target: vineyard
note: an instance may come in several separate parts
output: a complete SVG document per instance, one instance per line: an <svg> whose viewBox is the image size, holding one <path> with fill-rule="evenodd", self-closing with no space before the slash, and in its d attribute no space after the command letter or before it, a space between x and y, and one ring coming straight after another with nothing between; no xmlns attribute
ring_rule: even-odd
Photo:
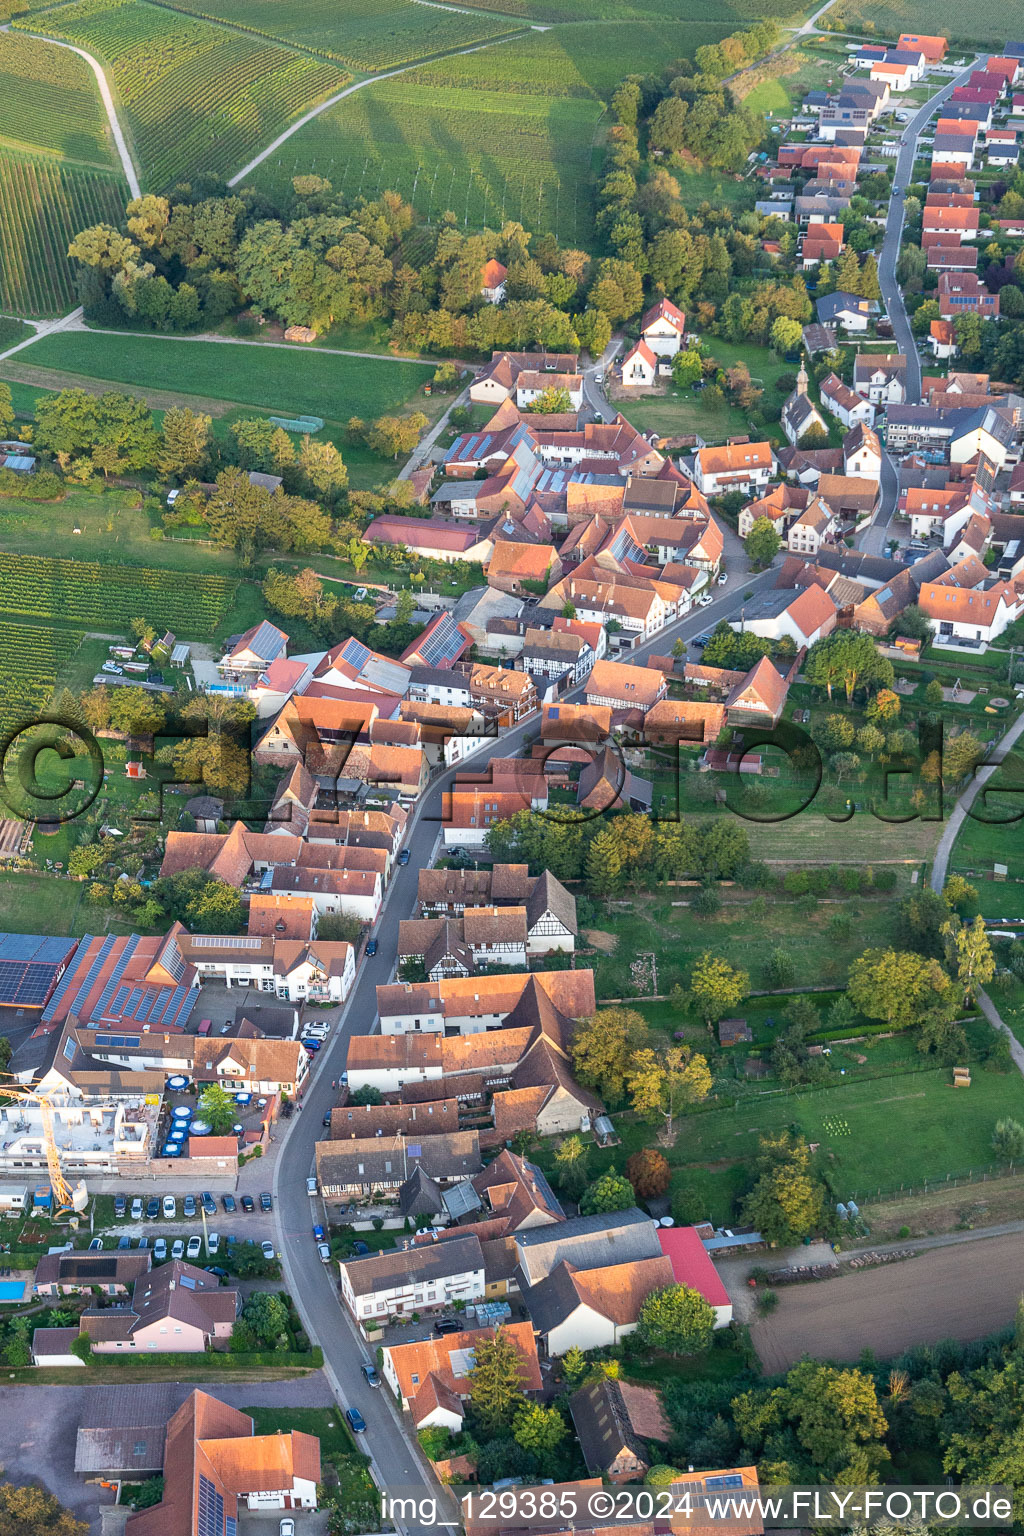
<svg viewBox="0 0 1024 1536"><path fill-rule="evenodd" d="M375 71L510 33L520 25L514 19L502 20L487 15L474 16L413 3L409 0L347 0L343 8L333 0L308 0L300 7L283 7L274 0L174 0L175 7L213 21L222 21L273 41L283 41L340 61L362 71Z"/></svg>
<svg viewBox="0 0 1024 1536"><path fill-rule="evenodd" d="M431 221L451 209L466 228L499 227L508 219L521 221L528 229L553 231L565 244L581 244L590 236L592 223L591 154L601 107L594 99L509 93L501 89L442 92L420 81L418 72L371 86L318 116L260 167L253 180L284 189L295 174L313 171L328 178L345 196L373 195L390 188L409 200L423 218ZM480 56L485 58L513 53L503 45Z"/></svg>
<svg viewBox="0 0 1024 1536"><path fill-rule="evenodd" d="M0 732L5 732L16 726L34 720L50 698L60 669L74 654L82 639L81 633L4 621L0 626Z"/></svg>
<svg viewBox="0 0 1024 1536"><path fill-rule="evenodd" d="M200 170L227 175L238 168L291 120L345 84L348 76L336 65L238 34L181 13L132 0L83 0L46 14L47 31L81 45L108 63L132 132L146 185L164 189ZM41 25L28 19L22 26Z"/></svg>
<svg viewBox="0 0 1024 1536"><path fill-rule="evenodd" d="M43 316L66 310L75 302L71 268L66 254L69 241L82 229L97 222L120 223L127 193L119 176L68 166L58 161L18 155L0 148L0 309L30 316Z"/></svg>
<svg viewBox="0 0 1024 1536"><path fill-rule="evenodd" d="M0 140L20 149L49 151L75 160L106 168L112 165L106 118L101 106L92 71L83 59L63 48L8 32L0 33Z"/></svg>
<svg viewBox="0 0 1024 1536"><path fill-rule="evenodd" d="M218 574L191 574L186 582L177 572L142 567L103 565L95 562L2 553L0 557L0 609L4 614L55 618L95 630L125 632L133 618L144 617L156 627L192 637L210 635L233 598L237 583Z"/></svg>
<svg viewBox="0 0 1024 1536"><path fill-rule="evenodd" d="M623 22L646 19L701 24L713 19L713 24L721 24L721 33L730 32L756 21L771 18L786 20L807 15L813 7L796 0L717 0L713 7L699 0L460 0L460 4L500 11L531 22L579 22L587 19ZM692 58L692 50L688 47L686 55Z"/></svg>

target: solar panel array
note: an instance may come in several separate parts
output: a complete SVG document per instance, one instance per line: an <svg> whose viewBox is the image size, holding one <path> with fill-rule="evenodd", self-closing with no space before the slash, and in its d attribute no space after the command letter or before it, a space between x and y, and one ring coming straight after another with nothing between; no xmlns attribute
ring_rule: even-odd
<svg viewBox="0 0 1024 1536"><path fill-rule="evenodd" d="M283 648L282 632L274 625L265 619L258 627L247 648L260 658L269 662L275 659L280 653Z"/></svg>
<svg viewBox="0 0 1024 1536"><path fill-rule="evenodd" d="M99 1047L141 1047L141 1035L96 1034L94 1038L94 1046Z"/></svg>
<svg viewBox="0 0 1024 1536"><path fill-rule="evenodd" d="M0 1004L42 1009L57 978L57 974L77 945L77 941L43 936L8 934L0 934Z"/></svg>
<svg viewBox="0 0 1024 1536"><path fill-rule="evenodd" d="M78 988L69 1010L78 1015L106 960L117 942L115 935L107 935L103 940L88 969L85 977ZM64 997L74 986L77 969L70 966L43 1013L43 1021L47 1022L53 1018ZM82 938L80 953L83 957L92 941L92 936L87 935Z"/></svg>
<svg viewBox="0 0 1024 1536"><path fill-rule="evenodd" d="M371 655L371 651L354 637L350 637L345 643L340 653L340 658L360 671Z"/></svg>
<svg viewBox="0 0 1024 1536"><path fill-rule="evenodd" d="M200 1474L196 1532L196 1536L224 1536L224 1504L223 1497L208 1478Z"/></svg>
<svg viewBox="0 0 1024 1536"><path fill-rule="evenodd" d="M464 647L465 641L452 614L446 611L431 629L427 630L416 649L427 666L438 666L445 662L449 664L456 658Z"/></svg>

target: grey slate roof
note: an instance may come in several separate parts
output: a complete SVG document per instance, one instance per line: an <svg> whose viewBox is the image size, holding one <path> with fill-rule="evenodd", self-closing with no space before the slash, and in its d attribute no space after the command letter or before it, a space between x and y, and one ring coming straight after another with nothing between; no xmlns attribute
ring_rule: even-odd
<svg viewBox="0 0 1024 1536"><path fill-rule="evenodd" d="M475 1233L463 1237L401 1250L395 1250L347 1261L340 1266L348 1278L356 1297L392 1288L400 1279L412 1284L483 1269L484 1263L480 1242Z"/></svg>
<svg viewBox="0 0 1024 1536"><path fill-rule="evenodd" d="M519 1263L528 1284L535 1285L550 1274L565 1259L577 1269L583 1270L661 1256L656 1227L649 1216L636 1206L624 1211L581 1217L562 1223L527 1230L516 1234Z"/></svg>

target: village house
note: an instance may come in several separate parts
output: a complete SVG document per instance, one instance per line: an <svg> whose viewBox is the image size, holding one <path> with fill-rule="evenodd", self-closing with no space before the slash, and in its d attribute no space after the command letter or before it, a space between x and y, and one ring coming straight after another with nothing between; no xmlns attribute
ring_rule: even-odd
<svg viewBox="0 0 1024 1536"><path fill-rule="evenodd" d="M655 1388L601 1377L576 1391L569 1400L569 1410L588 1471L615 1484L641 1480L650 1469L648 1441L667 1443L672 1432L661 1405L659 1394Z"/></svg>
<svg viewBox="0 0 1024 1536"><path fill-rule="evenodd" d="M873 427L875 417L875 406L844 383L835 373L831 373L820 384L820 394L822 405L846 427L851 428L858 423Z"/></svg>
<svg viewBox="0 0 1024 1536"><path fill-rule="evenodd" d="M527 961L527 919L525 906L489 907L472 906L461 917L423 918L400 921L397 954L398 963L417 962L422 964L428 978L434 982L453 975L473 975L478 969L493 965L526 967Z"/></svg>
<svg viewBox="0 0 1024 1536"><path fill-rule="evenodd" d="M131 1303L83 1311L80 1318L81 1332L88 1337L94 1354L143 1352L202 1353L215 1342L229 1339L242 1302L239 1291L220 1287L219 1278L181 1260L172 1260L140 1275L134 1284Z"/></svg>
<svg viewBox="0 0 1024 1536"><path fill-rule="evenodd" d="M853 391L871 404L884 406L903 403L906 397L907 358L901 353L859 353L854 360Z"/></svg>
<svg viewBox="0 0 1024 1536"><path fill-rule="evenodd" d="M808 647L831 632L836 627L837 613L835 604L828 594L819 587L812 585L797 593L777 588L760 592L746 604L744 618L729 621L732 628L738 631L742 629L772 640L790 637L798 648Z"/></svg>
<svg viewBox="0 0 1024 1536"><path fill-rule="evenodd" d="M815 555L823 543L834 538L840 530L840 521L820 496L815 496L790 525L787 535L787 547L792 553Z"/></svg>
<svg viewBox="0 0 1024 1536"><path fill-rule="evenodd" d="M638 710L643 714L667 695L667 683L663 674L652 670L607 660L596 662L587 681L586 700L588 705L609 707L613 712Z"/></svg>
<svg viewBox="0 0 1024 1536"><path fill-rule="evenodd" d="M679 352L685 337L685 314L670 300L662 297L642 317L640 327L641 336L648 349L659 358L672 358Z"/></svg>
<svg viewBox="0 0 1024 1536"><path fill-rule="evenodd" d="M461 1330L439 1338L386 1346L382 1350L381 1373L403 1410L411 1414L414 1426L418 1430L430 1427L446 1428L455 1435L462 1431L465 1415L464 1402L470 1397L475 1345L495 1338L495 1328ZM502 1338L513 1344L520 1357L520 1390L527 1394L541 1392L542 1381L532 1326L529 1321L502 1325Z"/></svg>
<svg viewBox="0 0 1024 1536"><path fill-rule="evenodd" d="M481 293L487 302L493 304L499 304L504 300L506 289L507 269L503 264L492 258L484 266L481 270Z"/></svg>
<svg viewBox="0 0 1024 1536"><path fill-rule="evenodd" d="M723 447L699 449L691 464L681 460L681 467L690 474L698 489L706 496L718 496L737 490L749 495L763 492L777 471L775 457L768 442L753 442L745 439L730 442Z"/></svg>
<svg viewBox="0 0 1024 1536"><path fill-rule="evenodd" d="M400 1189L417 1169L428 1178L443 1186L477 1174L482 1167L478 1132L453 1129L421 1137L417 1133L317 1141L315 1148L316 1177L319 1190L325 1200L394 1200Z"/></svg>
<svg viewBox="0 0 1024 1536"><path fill-rule="evenodd" d="M430 1313L451 1305L484 1299L484 1259L479 1239L474 1234L436 1243L339 1262L341 1295L355 1318L363 1329L387 1322L391 1316L406 1317L414 1311Z"/></svg>
<svg viewBox="0 0 1024 1536"><path fill-rule="evenodd" d="M974 313L984 318L998 319L999 315L999 293L990 293L975 273L952 273L944 272L939 275L937 295L941 319L955 321L961 314Z"/></svg>
<svg viewBox="0 0 1024 1536"><path fill-rule="evenodd" d="M624 388L651 388L656 381L658 369L658 357L644 340L640 339L629 349L623 360L621 370L621 383Z"/></svg>

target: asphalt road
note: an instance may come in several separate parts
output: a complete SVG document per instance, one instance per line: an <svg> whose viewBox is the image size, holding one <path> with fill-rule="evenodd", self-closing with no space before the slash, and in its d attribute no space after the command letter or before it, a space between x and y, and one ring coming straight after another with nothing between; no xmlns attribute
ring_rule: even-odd
<svg viewBox="0 0 1024 1536"><path fill-rule="evenodd" d="M937 109L969 75L974 63L952 78L920 108L904 129L896 165L882 248L878 264L879 283L884 304L893 327L896 346L907 358L906 404L920 404L922 390L920 357L896 276L904 219L904 196L912 178L918 140ZM883 453L881 501L873 521L860 540L860 548L872 554L884 554L889 524L895 512L899 493L898 473L892 460Z"/></svg>
<svg viewBox="0 0 1024 1536"><path fill-rule="evenodd" d="M338 1098L331 1084L344 1070L349 1036L377 1030L376 986L390 981L396 960L399 922L413 915L417 898L418 870L430 866L441 831L441 795L454 779L454 769L432 783L413 814L405 845L412 855L407 866L396 867L374 935L380 948L372 959L364 959L347 1006L337 1012L326 1047L320 1052L299 1113L279 1125L284 1140L277 1156L273 1182L278 1239L286 1281L310 1337L323 1347L326 1373L343 1407L356 1406L366 1420L365 1450L372 1456L377 1483L385 1489L416 1489L421 1498L437 1497L438 1487L404 1429L388 1389L369 1390L359 1370L361 1362L373 1363L374 1354L361 1338L339 1296L337 1268L319 1261L311 1230L314 1220L322 1219L322 1204L307 1195L305 1182L314 1165L314 1144L323 1134L322 1119ZM744 593L775 584L773 571L755 575L737 573L707 608L699 608L622 659L643 665L649 653L666 653L678 637L688 641L722 620L739 616ZM517 754L526 735L537 730L536 714L495 741L483 742L476 761ZM429 1527L403 1519L400 1527L411 1536L426 1536ZM586 691L582 686L566 698L580 701ZM736 556L730 556L726 567L736 567Z"/></svg>

